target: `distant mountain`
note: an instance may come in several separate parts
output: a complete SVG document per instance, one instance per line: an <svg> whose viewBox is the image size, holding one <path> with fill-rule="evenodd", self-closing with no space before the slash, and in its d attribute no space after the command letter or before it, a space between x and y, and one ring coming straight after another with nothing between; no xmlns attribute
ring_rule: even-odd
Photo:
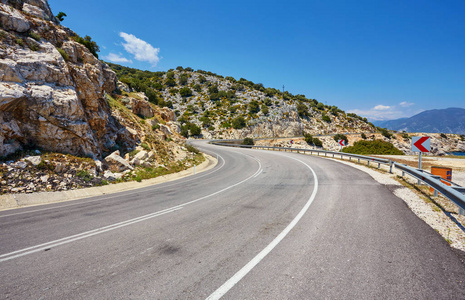
<svg viewBox="0 0 465 300"><path fill-rule="evenodd" d="M422 112L409 118L404 118L393 120L374 122L376 126L398 131L415 132L444 133L465 134L465 108L448 108L446 109L435 109Z"/></svg>

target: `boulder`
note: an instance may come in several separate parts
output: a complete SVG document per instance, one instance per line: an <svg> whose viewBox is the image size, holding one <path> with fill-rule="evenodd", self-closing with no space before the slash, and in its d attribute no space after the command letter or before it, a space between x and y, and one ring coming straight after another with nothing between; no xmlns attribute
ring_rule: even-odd
<svg viewBox="0 0 465 300"><path fill-rule="evenodd" d="M123 158L119 155L120 153L119 151L115 151L104 159L105 161L108 165L110 170L114 172L120 172L128 169L133 170L133 167Z"/></svg>
<svg viewBox="0 0 465 300"><path fill-rule="evenodd" d="M137 115L141 116L144 118L151 118L155 115L155 111L154 110L150 105L148 101L143 100L139 100L132 98L131 104L132 106L132 112Z"/></svg>
<svg viewBox="0 0 465 300"><path fill-rule="evenodd" d="M41 163L42 159L41 156L29 156L31 157L27 157L24 159L32 164L32 165L37 166Z"/></svg>

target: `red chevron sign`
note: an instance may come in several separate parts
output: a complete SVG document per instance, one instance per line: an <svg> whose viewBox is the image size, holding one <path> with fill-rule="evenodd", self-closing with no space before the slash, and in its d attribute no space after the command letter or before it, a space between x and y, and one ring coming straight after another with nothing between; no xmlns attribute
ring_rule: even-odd
<svg viewBox="0 0 465 300"><path fill-rule="evenodd" d="M345 140L341 140L343 139L339 140L338 141L339 145L344 146L345 146Z"/></svg>
<svg viewBox="0 0 465 300"><path fill-rule="evenodd" d="M424 137L412 137L412 151L415 152L430 152L430 141L431 141L430 137L426 136Z"/></svg>

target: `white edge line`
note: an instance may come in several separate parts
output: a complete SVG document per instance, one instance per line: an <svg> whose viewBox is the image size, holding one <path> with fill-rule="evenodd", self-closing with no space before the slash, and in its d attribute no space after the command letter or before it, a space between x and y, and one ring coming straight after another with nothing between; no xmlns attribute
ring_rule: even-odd
<svg viewBox="0 0 465 300"><path fill-rule="evenodd" d="M213 196L237 186L255 177L262 172L262 167L261 163L258 159L251 157L258 163L259 167L255 173L243 180L235 184L231 185L216 192L179 205L156 212L132 219L106 226L85 232L49 242L11 252L0 255L0 262L2 262L44 250L48 248L54 247L75 241L119 228L134 224L146 220L181 209L186 206Z"/></svg>
<svg viewBox="0 0 465 300"><path fill-rule="evenodd" d="M314 177L314 188L312 193L309 199L305 205L299 213L285 229L267 246L259 253L248 263L221 286L208 297L207 300L214 300L219 299L229 291L233 287L244 277L264 258L278 245L295 226L300 220L306 212L314 200L316 196L318 189L318 179L316 174L310 166L304 162L298 159L291 157L289 157L302 163L308 167L311 171Z"/></svg>

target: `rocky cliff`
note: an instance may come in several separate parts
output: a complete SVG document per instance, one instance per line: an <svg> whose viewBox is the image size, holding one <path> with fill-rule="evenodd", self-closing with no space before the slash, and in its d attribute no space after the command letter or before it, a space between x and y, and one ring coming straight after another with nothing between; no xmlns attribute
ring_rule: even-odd
<svg viewBox="0 0 465 300"><path fill-rule="evenodd" d="M76 41L77 35L69 29L60 25L53 15L46 0L2 0L0 4L0 124L0 156L4 156L21 149L38 147L48 151L65 152L83 156L101 157L103 153L115 148L127 149L134 147L137 139L112 115L110 108L105 99L105 94L113 92L116 87L116 75L108 66L100 61L82 44Z"/></svg>

